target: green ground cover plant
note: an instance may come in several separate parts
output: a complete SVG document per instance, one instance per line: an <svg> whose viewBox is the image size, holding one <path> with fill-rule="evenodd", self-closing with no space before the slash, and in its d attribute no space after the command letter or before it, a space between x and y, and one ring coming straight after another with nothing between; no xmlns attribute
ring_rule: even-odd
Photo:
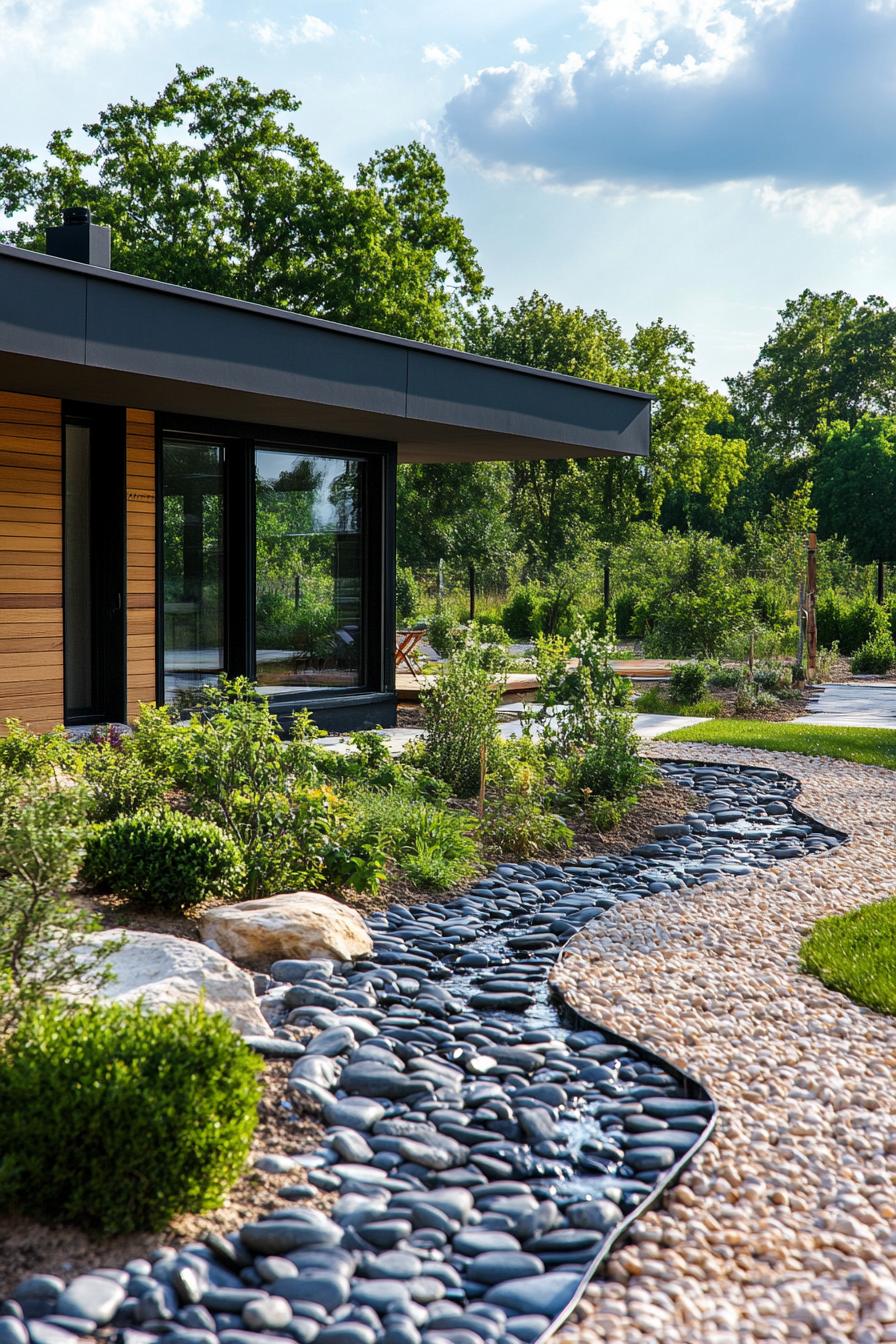
<svg viewBox="0 0 896 1344"><path fill-rule="evenodd" d="M825 917L817 921L801 946L800 957L802 970L814 975L830 988L839 991L859 1003L883 1013L896 1014L896 897L890 897L847 913Z"/></svg>
<svg viewBox="0 0 896 1344"><path fill-rule="evenodd" d="M720 719L663 734L660 740L702 742L789 752L812 756L825 756L896 769L896 732L886 729L860 728L733 719Z"/></svg>
<svg viewBox="0 0 896 1344"><path fill-rule="evenodd" d="M637 713L666 714L711 718L721 716L724 707L718 699L709 695L704 695L699 699L692 702L675 700L671 694L666 694L660 689L655 687L641 693L636 700Z"/></svg>
<svg viewBox="0 0 896 1344"><path fill-rule="evenodd" d="M218 1206L245 1166L257 1119L259 1061L222 1016L208 1013L199 1005L144 1014L138 1007L103 1004L77 1008L51 1003L34 1007L22 1019L0 1053L0 1208L56 1222L67 1222L107 1234L162 1230L175 1215L204 1212Z"/></svg>

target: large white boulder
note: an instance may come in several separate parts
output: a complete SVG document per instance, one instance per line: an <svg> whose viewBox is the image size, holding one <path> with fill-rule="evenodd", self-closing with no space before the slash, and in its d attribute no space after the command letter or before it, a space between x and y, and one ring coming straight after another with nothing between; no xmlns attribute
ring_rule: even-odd
<svg viewBox="0 0 896 1344"><path fill-rule="evenodd" d="M106 962L114 978L98 989L73 982L66 992L72 998L98 997L120 1003L133 1003L140 1000L147 1010L157 1010L181 1003L196 1003L202 997L206 1011L222 1013L237 1031L247 1035L271 1035L271 1029L260 1011L252 976L236 966L224 956L199 942L151 932L127 931L123 946L112 952ZM117 930L105 930L87 936L82 946L85 964L105 942L114 942L122 936Z"/></svg>
<svg viewBox="0 0 896 1344"><path fill-rule="evenodd" d="M212 908L200 918L200 935L208 946L238 962L266 967L276 960L319 958L347 961L370 955L373 946L370 934L361 916L353 909L327 896L312 892L294 892Z"/></svg>

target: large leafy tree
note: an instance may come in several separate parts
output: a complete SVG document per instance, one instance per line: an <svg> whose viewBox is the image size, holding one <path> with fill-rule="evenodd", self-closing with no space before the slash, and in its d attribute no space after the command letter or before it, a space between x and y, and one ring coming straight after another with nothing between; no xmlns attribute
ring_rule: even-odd
<svg viewBox="0 0 896 1344"><path fill-rule="evenodd" d="M570 308L538 292L518 300L509 310L483 306L465 318L465 345L477 352L583 378L629 386L655 394L651 454L648 462L612 458L513 463L513 513L527 548L530 570L543 576L589 548L605 558L611 546L622 540L634 517L656 515L672 486L707 500L712 509L721 509L742 472L746 448L741 440L719 429L730 418L725 397L711 391L693 375L693 345L686 333L659 320L637 328L629 341L606 312Z"/></svg>
<svg viewBox="0 0 896 1344"><path fill-rule="evenodd" d="M884 601L884 565L896 562L896 416L864 415L853 426L844 421L835 422L826 433L819 449L815 471L815 494L819 516L819 527L823 536L840 536L844 538L855 561L860 564L876 563L878 568L878 601Z"/></svg>
<svg viewBox="0 0 896 1344"><path fill-rule="evenodd" d="M208 66L189 71L181 67L153 101L110 104L84 129L92 144L83 149L74 145L70 129L53 134L43 163L28 150L0 145L0 214L21 218L0 236L20 246L41 250L46 226L57 224L66 205L90 205L96 221L113 227L115 267L133 273L442 344L458 344L460 306L487 293L476 253L459 218L451 214L443 170L430 150L418 143L383 151L359 168L354 182L347 183L289 118L302 106L286 89L262 90L245 78L216 77Z"/></svg>
<svg viewBox="0 0 896 1344"><path fill-rule="evenodd" d="M777 323L750 370L727 381L736 423L749 445L748 471L734 501L733 516L740 526L746 517L767 513L772 497L788 494L812 476L814 458L830 426L838 420L853 428L864 414L891 414L896 412L896 310L878 296L870 296L862 303L842 290L824 295L807 289L780 310Z"/></svg>

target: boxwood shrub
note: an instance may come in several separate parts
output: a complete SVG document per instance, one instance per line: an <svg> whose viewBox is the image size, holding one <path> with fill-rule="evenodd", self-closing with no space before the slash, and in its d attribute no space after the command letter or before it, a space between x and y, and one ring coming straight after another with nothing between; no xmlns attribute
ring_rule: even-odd
<svg viewBox="0 0 896 1344"><path fill-rule="evenodd" d="M88 834L82 875L89 884L148 904L178 910L186 909L210 898L227 899L239 894L245 881L245 869L238 846L217 824L168 809L142 811L95 825Z"/></svg>
<svg viewBox="0 0 896 1344"><path fill-rule="evenodd" d="M113 1234L162 1230L177 1214L206 1212L218 1206L245 1166L256 1123L259 1097L258 1060L221 1015L207 1013L201 1005L179 1006L157 1013L143 1012L139 1006L96 1003L75 1009L56 1001L31 1011L4 1044L0 1059L0 1209Z"/></svg>

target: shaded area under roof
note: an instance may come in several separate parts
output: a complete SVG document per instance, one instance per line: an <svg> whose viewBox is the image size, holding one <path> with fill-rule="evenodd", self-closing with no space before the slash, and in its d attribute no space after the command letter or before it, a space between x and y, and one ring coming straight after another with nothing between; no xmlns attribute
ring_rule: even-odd
<svg viewBox="0 0 896 1344"><path fill-rule="evenodd" d="M398 443L400 462L447 462L647 454L650 445L650 396L427 345L0 245L0 386L6 390L85 401L150 408L162 412L373 438Z"/></svg>

